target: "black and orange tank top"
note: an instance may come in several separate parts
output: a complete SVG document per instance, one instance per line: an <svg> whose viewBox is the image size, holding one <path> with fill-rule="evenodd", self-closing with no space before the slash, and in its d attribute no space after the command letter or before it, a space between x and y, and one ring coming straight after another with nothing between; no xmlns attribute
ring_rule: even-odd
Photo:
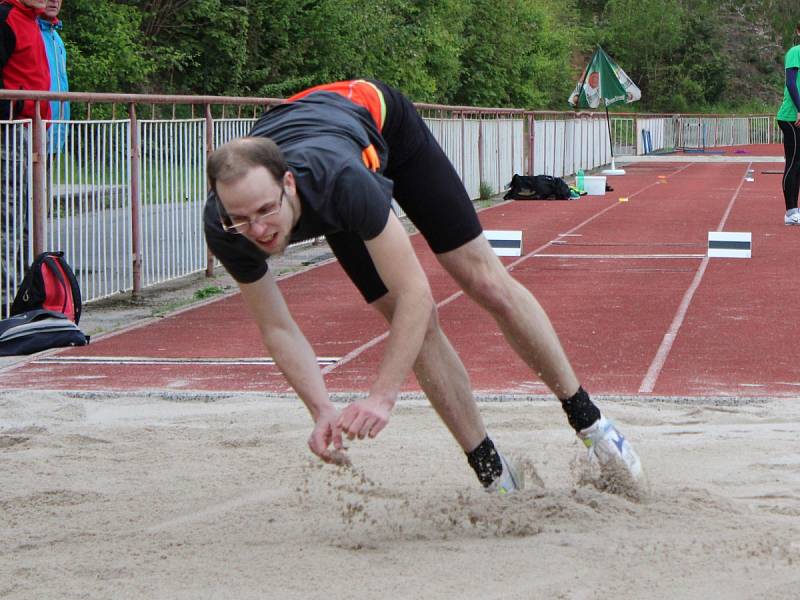
<svg viewBox="0 0 800 600"><path fill-rule="evenodd" d="M288 98L287 102L297 101L311 94L324 91L339 94L356 104L365 108L370 114L379 132L381 132L386 116L386 105L384 97L380 89L369 81L359 79L323 84L302 91ZM362 160L367 168L374 172L380 168L380 160L375 147L371 144L362 151Z"/></svg>
<svg viewBox="0 0 800 600"><path fill-rule="evenodd" d="M299 100L315 92L324 91L336 93L367 109L371 115L379 132L382 130L386 115L386 104L382 93L377 86L366 80L359 79L355 80L343 81L319 85L300 92L287 99L288 102Z"/></svg>

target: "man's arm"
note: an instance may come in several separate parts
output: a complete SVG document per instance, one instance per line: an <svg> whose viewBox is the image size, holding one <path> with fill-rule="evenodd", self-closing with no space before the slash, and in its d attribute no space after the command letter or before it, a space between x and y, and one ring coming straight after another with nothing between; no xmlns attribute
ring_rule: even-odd
<svg viewBox="0 0 800 600"><path fill-rule="evenodd" d="M414 252L407 234L402 225L391 211L387 223L380 235L364 243L382 279L394 301L394 310L391 320L387 345L376 380L366 399L352 403L343 411L339 422L350 438L375 437L385 426L402 384L410 372L422 346L428 325L434 314L435 306L426 276Z"/></svg>
<svg viewBox="0 0 800 600"><path fill-rule="evenodd" d="M338 451L342 449L341 430L337 423L338 413L329 399L314 351L292 317L272 274L268 272L254 283L238 283L247 306L257 323L265 346L286 378L308 409L315 423L315 427L308 442L310 449L325 462L341 462L346 459ZM333 443L333 451L328 447Z"/></svg>
<svg viewBox="0 0 800 600"><path fill-rule="evenodd" d="M797 82L798 68L796 67L786 68L785 72L786 86L792 100L795 105L795 109L798 111L798 118L795 124L800 126L800 92L798 92Z"/></svg>

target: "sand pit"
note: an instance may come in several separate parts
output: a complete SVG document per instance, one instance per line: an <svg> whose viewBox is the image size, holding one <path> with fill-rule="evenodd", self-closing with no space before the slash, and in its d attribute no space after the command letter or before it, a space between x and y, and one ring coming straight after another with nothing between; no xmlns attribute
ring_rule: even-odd
<svg viewBox="0 0 800 600"><path fill-rule="evenodd" d="M0 392L0 532L0 598L237 598L323 599L382 598L583 599L606 598L797 598L800 583L800 405L796 400L718 404L601 401L601 405L635 444L649 478L649 494L639 502L600 490L583 480L579 447L554 401L482 403L483 415L499 447L527 461L528 489L513 496L495 497L482 493L458 448L423 400L403 400L379 440L351 444L352 469L321 465L305 449L311 422L297 401L252 396L178 397L141 396L77 397L63 393Z"/></svg>

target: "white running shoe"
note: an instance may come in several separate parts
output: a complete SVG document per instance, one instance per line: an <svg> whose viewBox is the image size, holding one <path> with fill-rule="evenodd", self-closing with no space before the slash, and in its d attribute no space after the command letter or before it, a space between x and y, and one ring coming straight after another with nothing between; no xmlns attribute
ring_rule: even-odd
<svg viewBox="0 0 800 600"><path fill-rule="evenodd" d="M800 210L796 209L791 209L785 214L784 221L784 225L800 225Z"/></svg>
<svg viewBox="0 0 800 600"><path fill-rule="evenodd" d="M602 468L617 464L623 466L628 473L636 480L640 479L642 472L640 460L631 445L617 429L611 421L602 416L593 425L579 432L578 436L589 450L590 459L596 459Z"/></svg>
<svg viewBox="0 0 800 600"><path fill-rule="evenodd" d="M485 488L487 492L503 495L515 492L523 489L524 483L522 474L516 466L506 460L504 456L500 453L500 457L503 467L503 471L490 485Z"/></svg>

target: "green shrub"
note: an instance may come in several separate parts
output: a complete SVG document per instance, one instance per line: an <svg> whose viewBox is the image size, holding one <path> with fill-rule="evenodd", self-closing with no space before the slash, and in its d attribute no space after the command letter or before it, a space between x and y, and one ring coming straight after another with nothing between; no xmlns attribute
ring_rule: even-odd
<svg viewBox="0 0 800 600"><path fill-rule="evenodd" d="M486 200L490 198L494 193L494 189L492 185L485 181L481 181L479 188L479 200Z"/></svg>

